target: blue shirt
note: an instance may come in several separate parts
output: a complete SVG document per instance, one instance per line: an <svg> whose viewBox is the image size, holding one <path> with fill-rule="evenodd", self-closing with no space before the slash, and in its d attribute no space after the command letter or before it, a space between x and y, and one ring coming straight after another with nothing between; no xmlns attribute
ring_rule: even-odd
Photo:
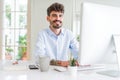
<svg viewBox="0 0 120 80"><path fill-rule="evenodd" d="M79 45L76 39L73 35L73 34L70 30L66 29L62 29L60 34L58 35L57 36L54 32L53 33L49 27L48 29L44 29L44 30L39 32L38 35L37 41L36 44L36 48L35 50L36 56L45 56L45 55L50 57L50 59L61 60L65 61L68 60L69 60L69 54L71 50L71 54L72 52L74 58L77 58L78 56Z"/></svg>

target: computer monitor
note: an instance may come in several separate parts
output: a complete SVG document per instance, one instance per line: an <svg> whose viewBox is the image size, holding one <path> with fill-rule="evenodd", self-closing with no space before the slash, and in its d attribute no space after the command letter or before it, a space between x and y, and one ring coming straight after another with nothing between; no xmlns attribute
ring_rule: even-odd
<svg viewBox="0 0 120 80"><path fill-rule="evenodd" d="M116 63L116 52L114 44L114 41L112 37L113 35L120 34L120 7L111 6L88 2L83 2L82 6L81 7L81 21L80 44L80 61L79 59L80 64L84 65L85 64L97 64L104 63L102 64L111 63Z"/></svg>

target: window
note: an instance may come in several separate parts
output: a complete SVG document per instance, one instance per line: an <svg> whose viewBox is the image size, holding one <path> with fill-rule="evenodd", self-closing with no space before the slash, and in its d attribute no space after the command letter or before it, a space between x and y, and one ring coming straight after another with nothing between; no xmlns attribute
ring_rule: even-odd
<svg viewBox="0 0 120 80"><path fill-rule="evenodd" d="M28 57L29 51L29 42L30 42L28 38L30 34L30 30L29 32L30 27L29 23L30 23L28 20L28 16L31 17L28 14L29 8L29 4L28 6L29 1L27 0L2 0L3 5L0 7L2 7L2 11L0 12L3 14L0 14L2 18L1 20L0 18L0 22L3 23L0 27L1 27L1 31L2 33L1 37L2 41L1 39L2 42L0 44L2 45L0 45L2 50L1 51L2 55L1 53L1 57L4 61L4 59L11 60L16 60L14 59L21 60L27 60L29 56ZM28 27L29 25L29 29Z"/></svg>
<svg viewBox="0 0 120 80"><path fill-rule="evenodd" d="M81 6L80 8L81 1L79 0L74 0L73 3L73 28L72 28L74 35L76 35L78 42L80 38L79 34L80 36L80 10Z"/></svg>
<svg viewBox="0 0 120 80"><path fill-rule="evenodd" d="M74 13L73 14L73 33L78 37L80 33L80 13L76 13L78 12Z"/></svg>

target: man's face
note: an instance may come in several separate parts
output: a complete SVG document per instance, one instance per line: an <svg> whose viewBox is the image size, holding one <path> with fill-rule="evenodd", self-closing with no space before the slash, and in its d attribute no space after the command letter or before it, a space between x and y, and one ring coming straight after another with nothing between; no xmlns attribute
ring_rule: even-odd
<svg viewBox="0 0 120 80"><path fill-rule="evenodd" d="M58 29L62 27L63 15L64 14L60 12L52 11L50 14L50 16L47 16L47 20L50 22L50 26L56 29Z"/></svg>

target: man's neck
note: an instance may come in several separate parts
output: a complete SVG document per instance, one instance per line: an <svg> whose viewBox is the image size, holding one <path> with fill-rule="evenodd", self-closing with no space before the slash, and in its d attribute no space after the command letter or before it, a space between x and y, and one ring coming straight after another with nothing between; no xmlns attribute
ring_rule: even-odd
<svg viewBox="0 0 120 80"><path fill-rule="evenodd" d="M61 28L57 29L50 27L51 30L57 35L59 35L61 32Z"/></svg>

